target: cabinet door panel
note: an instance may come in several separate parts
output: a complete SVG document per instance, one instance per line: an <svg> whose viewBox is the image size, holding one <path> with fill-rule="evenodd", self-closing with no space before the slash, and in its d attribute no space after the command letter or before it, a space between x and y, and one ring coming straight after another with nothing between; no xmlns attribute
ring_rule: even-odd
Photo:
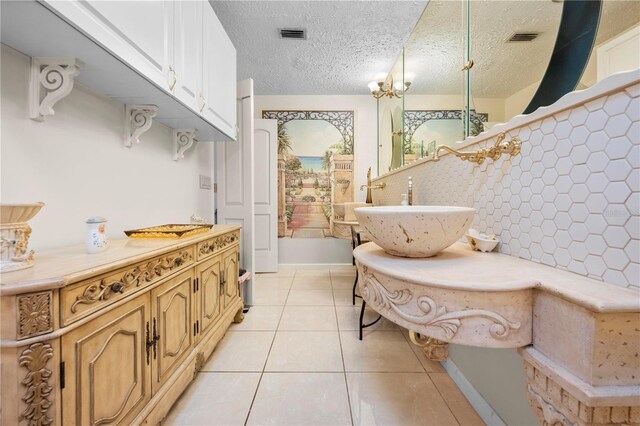
<svg viewBox="0 0 640 426"><path fill-rule="evenodd" d="M174 34L174 64L177 82L174 90L176 97L195 111L199 111L202 101L202 78L203 74L202 63L202 26L203 22L202 15L203 3L198 1L180 1L175 3Z"/></svg>
<svg viewBox="0 0 640 426"><path fill-rule="evenodd" d="M199 289L200 334L204 333L214 324L221 314L220 300L221 286L221 266L222 261L220 256L217 256L205 262L198 267Z"/></svg>
<svg viewBox="0 0 640 426"><path fill-rule="evenodd" d="M239 296L238 279L239 266L238 263L238 249L237 247L224 253L223 256L224 274L225 280L223 294L223 309L226 310L233 301L233 299Z"/></svg>
<svg viewBox="0 0 640 426"><path fill-rule="evenodd" d="M65 363L66 376L66 387L62 390L63 412L63 424L114 424L132 419L144 406L149 400L151 395L150 370L147 363L146 350L146 325L149 320L149 302L148 295L143 295L63 336L62 341L62 358Z"/></svg>
<svg viewBox="0 0 640 426"><path fill-rule="evenodd" d="M203 12L203 91L206 102L203 112L204 117L226 134L235 139L236 135L236 98L237 84L236 61L236 50L210 5L204 4Z"/></svg>
<svg viewBox="0 0 640 426"><path fill-rule="evenodd" d="M58 12L67 20L97 41L107 49L164 89L168 89L170 80L169 69L173 46L173 2L169 0L135 1L102 1L96 0L74 1L58 1L46 0L47 5Z"/></svg>
<svg viewBox="0 0 640 426"><path fill-rule="evenodd" d="M153 385L154 394L175 369L179 366L180 362L189 352L193 343L193 321L191 313L191 301L193 285L193 271L187 271L168 281L164 284L152 290L151 294L154 335L159 336L154 354Z"/></svg>

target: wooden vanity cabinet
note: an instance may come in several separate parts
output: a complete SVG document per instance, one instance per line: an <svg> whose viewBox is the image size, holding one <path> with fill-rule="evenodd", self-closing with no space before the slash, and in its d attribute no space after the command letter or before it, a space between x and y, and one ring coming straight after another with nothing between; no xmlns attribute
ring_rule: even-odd
<svg viewBox="0 0 640 426"><path fill-rule="evenodd" d="M2 384L0 424L14 425L102 425L159 424L204 364L232 322L242 320L243 306L238 287L239 226L215 226L213 232L185 240L167 241L148 241L114 240L104 257L94 256L96 264L88 264L83 248L43 254L42 267L15 275L14 281L3 279L0 296L2 320L0 345ZM48 268L56 273L72 264L73 255L85 269L72 268L57 276L43 274ZM78 300L84 310L70 308ZM139 248L149 246L148 252Z"/></svg>
<svg viewBox="0 0 640 426"><path fill-rule="evenodd" d="M144 294L62 336L62 360L64 383L62 383L62 424L69 425L128 424L151 398L152 393L150 364L152 355L147 352L147 342L151 316L151 308L148 294Z"/></svg>

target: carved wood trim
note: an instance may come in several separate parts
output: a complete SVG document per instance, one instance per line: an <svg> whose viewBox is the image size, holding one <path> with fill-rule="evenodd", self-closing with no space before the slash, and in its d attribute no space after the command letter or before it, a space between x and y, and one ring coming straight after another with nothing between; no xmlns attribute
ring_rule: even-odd
<svg viewBox="0 0 640 426"><path fill-rule="evenodd" d="M204 355L204 352L201 351L196 354L195 360L194 375L194 379L204 366L206 362Z"/></svg>
<svg viewBox="0 0 640 426"><path fill-rule="evenodd" d="M105 278L94 284L87 286L82 295L76 297L75 301L70 308L71 313L76 313L80 304L91 304L101 301L109 300L113 295L116 288L120 289L119 293L124 293L130 288L140 287L141 285L150 283L158 279L167 273L177 269L192 261L193 257L190 249L186 249L178 252L169 254L150 261L139 264L128 270L117 279Z"/></svg>
<svg viewBox="0 0 640 426"><path fill-rule="evenodd" d="M48 416L48 412L53 403L49 398L53 388L49 382L53 372L47 368L47 363L53 356L53 349L51 345L47 343L36 343L31 345L22 352L18 360L20 366L26 369L27 373L21 383L26 389L24 394L21 399L26 404L26 408L20 414L21 419L25 419L30 426L45 426L53 423L53 419Z"/></svg>
<svg viewBox="0 0 640 426"><path fill-rule="evenodd" d="M172 296L165 308L162 312L163 320L162 324L163 328L162 335L165 337L162 340L163 356L171 357L175 357L180 354L183 345L189 334L189 314L190 308L188 299L183 293L175 292ZM173 302L177 297L182 298L185 306L185 313L186 317L184 321L184 333L177 347L174 351L170 351L167 347L167 337L168 335L167 326L169 322L167 317L167 313Z"/></svg>
<svg viewBox="0 0 640 426"><path fill-rule="evenodd" d="M426 295L416 296L408 289L390 291L369 271L367 267L363 266L363 275L360 286L362 295L367 302L383 310L391 311L406 321L420 326L440 328L448 339L454 338L463 319L477 317L488 319L492 324L489 328L489 333L492 338L500 340L506 338L512 330L518 330L522 324L518 322L511 322L498 313L480 309L468 309L448 312L446 307L438 305L436 301ZM413 302L423 314L413 315L400 308Z"/></svg>
<svg viewBox="0 0 640 426"><path fill-rule="evenodd" d="M239 240L239 232L234 232L216 237L214 239L200 243L198 247L199 256L202 257L227 247Z"/></svg>
<svg viewBox="0 0 640 426"><path fill-rule="evenodd" d="M46 333L53 330L53 305L52 307L53 294L50 290L46 292L34 293L17 296L17 302L19 317L17 334L19 339L27 337Z"/></svg>

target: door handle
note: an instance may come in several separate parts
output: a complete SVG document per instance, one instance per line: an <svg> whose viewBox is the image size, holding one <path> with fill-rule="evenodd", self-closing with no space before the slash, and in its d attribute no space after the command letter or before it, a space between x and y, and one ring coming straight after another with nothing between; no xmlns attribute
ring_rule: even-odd
<svg viewBox="0 0 640 426"><path fill-rule="evenodd" d="M202 103L202 107L201 105L199 112L202 113L205 108L206 104L206 100L201 93L200 95L199 93L199 97Z"/></svg>
<svg viewBox="0 0 640 426"><path fill-rule="evenodd" d="M169 89L171 91L173 91L175 86L177 82L177 76L175 70L173 66L170 66L169 68L169 72L170 72L172 76L172 80L170 84Z"/></svg>

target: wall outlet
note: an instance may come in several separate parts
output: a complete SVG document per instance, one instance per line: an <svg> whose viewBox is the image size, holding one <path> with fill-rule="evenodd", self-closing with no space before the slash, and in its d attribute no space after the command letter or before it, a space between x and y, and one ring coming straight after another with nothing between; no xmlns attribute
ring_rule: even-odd
<svg viewBox="0 0 640 426"><path fill-rule="evenodd" d="M211 190L211 178L210 176L200 175L200 189Z"/></svg>

